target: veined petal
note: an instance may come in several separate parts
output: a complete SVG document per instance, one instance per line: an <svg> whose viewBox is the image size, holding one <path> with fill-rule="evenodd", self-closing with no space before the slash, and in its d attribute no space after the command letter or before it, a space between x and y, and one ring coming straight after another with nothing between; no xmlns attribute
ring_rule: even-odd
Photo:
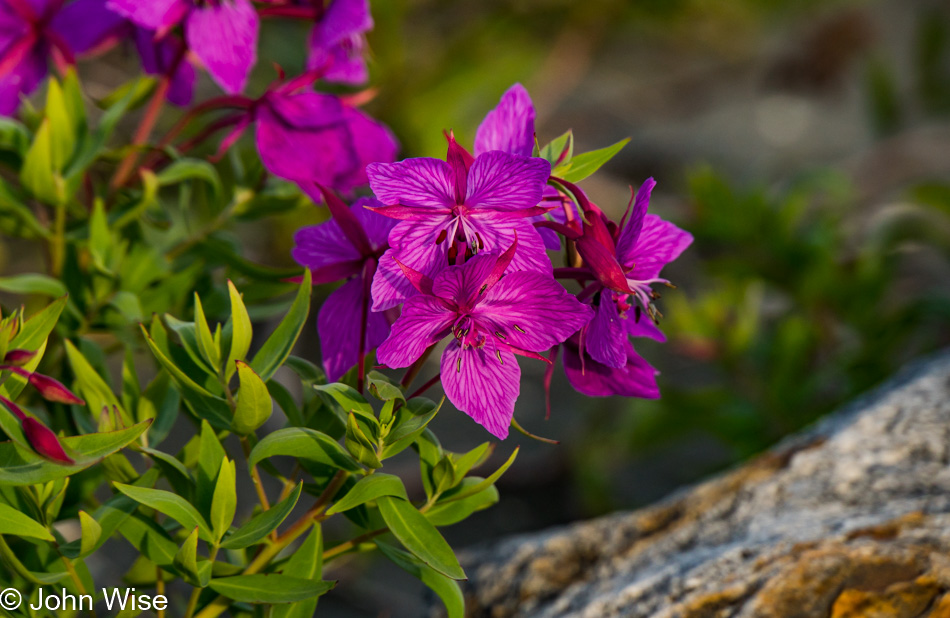
<svg viewBox="0 0 950 618"><path fill-rule="evenodd" d="M551 277L535 272L512 272L504 277L484 294L473 313L479 322L488 320L493 324L496 335L506 343L520 349L536 352L542 352L563 341L591 320L594 311L588 306L581 303Z"/></svg>
<svg viewBox="0 0 950 618"><path fill-rule="evenodd" d="M619 315L616 304L610 296L609 292L603 292L600 297L600 302L584 336L585 349L592 358L598 362L613 368L623 368L626 364L626 349L627 335L624 324Z"/></svg>
<svg viewBox="0 0 950 618"><path fill-rule="evenodd" d="M389 234L398 222L373 211L369 208L383 206L380 202L372 198L365 197L357 199L352 205L351 209L365 231L373 249L379 251L388 246Z"/></svg>
<svg viewBox="0 0 950 618"><path fill-rule="evenodd" d="M256 61L259 20L257 13L249 0L222 0L215 6L209 5L193 9L186 21L186 37L189 47L201 60L214 80L229 94L237 94L243 91L251 69Z"/></svg>
<svg viewBox="0 0 950 618"><path fill-rule="evenodd" d="M496 150L519 156L530 157L534 151L535 110L529 94L520 83L516 83L505 92L496 108L487 114L477 131L475 139L475 154L478 155L489 151Z"/></svg>
<svg viewBox="0 0 950 618"><path fill-rule="evenodd" d="M638 321L635 316L628 313L625 323L625 328L627 335L635 337L645 337L650 338L662 343L667 340L666 336L650 318L645 315L641 315Z"/></svg>
<svg viewBox="0 0 950 618"><path fill-rule="evenodd" d="M35 47L9 72L0 78L0 116L13 114L19 106L21 94L29 94L37 88L47 73L46 55L44 49Z"/></svg>
<svg viewBox="0 0 950 618"><path fill-rule="evenodd" d="M389 336L377 349L377 358L379 362L391 368L407 367L421 357L425 350L442 339L455 317L454 313L447 311L434 297L418 295L406 300L400 316L393 325Z"/></svg>
<svg viewBox="0 0 950 618"><path fill-rule="evenodd" d="M432 218L424 220L399 221L389 234L390 248L382 256L373 282L372 293L374 301L373 311L381 311L396 306L408 298L418 293L402 270L395 262L394 258L398 258L402 264L432 279L449 264L447 256L450 242L446 241L436 244L440 233L448 222L448 217L441 221Z"/></svg>
<svg viewBox="0 0 950 618"><path fill-rule="evenodd" d="M153 30L169 28L174 22L176 18L180 18L191 4L188 0L108 0L107 7L138 25Z"/></svg>
<svg viewBox="0 0 950 618"><path fill-rule="evenodd" d="M347 240L337 222L332 219L316 225L303 227L296 232L294 237L295 245L291 252L293 259L303 266L312 269L317 269L340 263L358 260L362 257L358 250Z"/></svg>
<svg viewBox="0 0 950 618"><path fill-rule="evenodd" d="M549 274L553 273L553 268L538 230L525 219L515 221L507 220L496 220L486 217L469 216L462 220L463 230L469 240L469 245L477 248L479 253L486 251L500 254L513 245L517 237L517 248L508 270L513 271L534 271Z"/></svg>
<svg viewBox="0 0 950 618"><path fill-rule="evenodd" d="M441 380L447 397L457 408L468 415L492 434L500 439L507 437L520 387L520 368L513 354L507 351L496 350L490 341L482 348L467 347L462 349L454 339L446 348L441 360Z"/></svg>
<svg viewBox="0 0 950 618"><path fill-rule="evenodd" d="M635 248L642 230L648 207L651 193L656 184L653 178L648 178L637 191L629 217L620 233L616 246L616 252L619 262L624 265L632 263L631 255Z"/></svg>
<svg viewBox="0 0 950 618"><path fill-rule="evenodd" d="M656 381L657 372L641 357L636 352L631 344L627 341L627 363L623 368L615 369L602 364L587 356L581 364L576 339L572 338L564 347L563 359L566 376L573 387L582 394L597 397L605 397L615 395L653 399L659 398L660 394Z"/></svg>
<svg viewBox="0 0 950 618"><path fill-rule="evenodd" d="M632 270L627 273L628 278L638 280L647 280L657 277L664 266L678 257L693 241L692 235L655 215L647 215L644 220L643 228L635 247L627 254L624 266L628 267L633 266Z"/></svg>
<svg viewBox="0 0 950 618"><path fill-rule="evenodd" d="M317 327L320 340L322 358L328 381L332 382L336 381L358 362L359 348L358 344L361 328L363 305L363 280L357 276L332 292L321 307L317 320ZM385 314L368 311L367 316L367 326L363 351L367 352L375 348L385 340L391 330Z"/></svg>
<svg viewBox="0 0 950 618"><path fill-rule="evenodd" d="M492 273L498 261L498 254L478 254L467 260L463 265L456 267L449 267L438 273L433 282L433 293L441 298L454 301L460 305L466 305L473 304L479 295L480 288Z"/></svg>
<svg viewBox="0 0 950 618"><path fill-rule="evenodd" d="M367 166L366 171L370 185L376 197L385 204L427 207L441 210L455 206L454 187L451 171L447 163L441 160L432 158L413 158L393 163L374 163Z"/></svg>
<svg viewBox="0 0 950 618"><path fill-rule="evenodd" d="M366 172L366 166L371 163L389 163L394 161L399 150L399 142L386 125L370 117L358 109L344 105L343 113L357 165L342 166L337 170L336 185L340 191L349 191L357 187L366 185L369 181Z"/></svg>
<svg viewBox="0 0 950 618"><path fill-rule="evenodd" d="M538 158L517 156L498 151L490 151L477 157L469 170L466 203L473 208L487 208L501 210L514 210L528 208L538 205L541 200L544 187L550 175L550 164L545 160Z"/></svg>
<svg viewBox="0 0 950 618"><path fill-rule="evenodd" d="M289 128L299 130L322 130L342 125L346 120L344 114L344 106L339 98L331 95L307 91L291 94L278 91L267 94L262 108L272 113L275 117Z"/></svg>

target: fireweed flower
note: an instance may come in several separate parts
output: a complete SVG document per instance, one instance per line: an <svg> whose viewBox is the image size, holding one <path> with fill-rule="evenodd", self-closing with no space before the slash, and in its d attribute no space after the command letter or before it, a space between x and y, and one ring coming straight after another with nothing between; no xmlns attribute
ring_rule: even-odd
<svg viewBox="0 0 950 618"><path fill-rule="evenodd" d="M65 6L63 0L0 0L0 115L11 115L18 106L21 95L33 92L48 72L48 59L50 55L60 65L73 64L75 54L84 52L98 44L116 24L105 7L104 0L80 0Z"/></svg>
<svg viewBox="0 0 950 618"><path fill-rule="evenodd" d="M532 271L505 272L513 262L517 242L504 253L479 253L460 266L448 266L432 278L403 265L406 275L420 293L406 301L390 335L378 349L377 360L391 368L406 367L418 360L427 349L447 336L452 338L441 358L441 380L447 397L454 405L497 437L503 439L507 436L520 386L520 370L515 354L542 359L538 354L561 342L590 319L591 309L579 302L549 275Z"/></svg>
<svg viewBox="0 0 950 618"><path fill-rule="evenodd" d="M373 283L374 311L394 307L416 292L395 260L432 278L452 261L463 259L467 253L476 254L483 251L500 251L512 245L517 236L519 246L511 264L513 270L528 270L551 274L552 268L541 237L527 219L546 210L538 205L550 172L550 163L541 159L513 155L498 151L485 152L474 159L451 137L446 161L430 158L416 158L390 164L375 163L366 167L370 185L377 198L386 205L376 211L400 221L390 233L390 249L383 257Z"/></svg>
<svg viewBox="0 0 950 618"><path fill-rule="evenodd" d="M249 0L108 0L108 7L145 29L156 31L156 37L162 38L179 23L183 23L188 48L199 58L218 85L229 94L237 94L243 90L250 72L256 61L256 50L259 27L258 14Z"/></svg>
<svg viewBox="0 0 950 618"><path fill-rule="evenodd" d="M183 107L190 105L193 98L196 75L195 69L187 60L187 50L183 41L176 36L170 34L156 39L155 32L139 27L134 27L134 41L142 63L143 70L149 75L164 76L170 80L166 99L173 104Z"/></svg>
<svg viewBox="0 0 950 618"><path fill-rule="evenodd" d="M311 70L320 72L322 79L333 82L357 85L367 81L368 73L364 56L366 45L365 33L373 28L373 21L370 13L368 0L333 0L317 22L310 37L309 44L310 50L307 67Z"/></svg>
<svg viewBox="0 0 950 618"><path fill-rule="evenodd" d="M291 254L297 262L311 270L314 283L327 283L345 279L345 283L330 294L320 309L317 324L325 370L329 381L336 381L358 362L360 354L376 347L385 340L391 330L388 314L369 311L369 289L379 258L387 247L387 237L396 222L368 210L365 206L379 206L378 202L369 198L361 198L348 208L338 198L324 191L326 201L334 218L318 225L301 228L295 235L295 246ZM364 345L359 346L360 334L365 328Z"/></svg>

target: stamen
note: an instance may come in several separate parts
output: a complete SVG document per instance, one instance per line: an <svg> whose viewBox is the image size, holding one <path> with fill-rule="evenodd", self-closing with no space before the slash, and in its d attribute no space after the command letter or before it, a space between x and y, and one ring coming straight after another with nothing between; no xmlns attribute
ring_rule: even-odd
<svg viewBox="0 0 950 618"><path fill-rule="evenodd" d="M444 230L441 230L436 240L436 245L439 245L446 240L447 236L447 230L443 229Z"/></svg>
<svg viewBox="0 0 950 618"><path fill-rule="evenodd" d="M457 360L457 373L460 373L461 371L461 367L462 359L461 355L460 355Z"/></svg>
<svg viewBox="0 0 950 618"><path fill-rule="evenodd" d="M488 286L489 285L485 284L479 290L478 295L482 295L487 290Z"/></svg>
<svg viewBox="0 0 950 618"><path fill-rule="evenodd" d="M523 334L527 334L526 331L516 324L515 323L514 327L516 330Z"/></svg>
<svg viewBox="0 0 950 618"><path fill-rule="evenodd" d="M504 365L504 361L499 350L496 349L496 356L499 362L502 366Z"/></svg>
<svg viewBox="0 0 950 618"><path fill-rule="evenodd" d="M503 341L507 339L506 335L500 331L495 331L495 336Z"/></svg>

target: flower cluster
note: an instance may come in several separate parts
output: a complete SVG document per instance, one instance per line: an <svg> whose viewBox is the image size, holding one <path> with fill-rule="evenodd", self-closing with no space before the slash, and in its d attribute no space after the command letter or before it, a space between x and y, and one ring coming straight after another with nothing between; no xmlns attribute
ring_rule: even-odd
<svg viewBox="0 0 950 618"><path fill-rule="evenodd" d="M670 284L659 272L692 242L691 235L647 211L654 180L649 179L636 191L621 222L612 222L577 185L557 176L569 154L567 146L550 161L535 148L534 107L526 90L516 83L481 123L471 154L449 134L446 159L420 158L368 164L366 174L376 200L362 199L349 210L339 204L331 208L332 221L299 230L294 258L314 272L315 280L348 277L346 284L330 296L320 315L320 335L328 377L335 380L378 344L377 361L390 368L409 367L410 380L436 343L449 340L441 356L440 379L449 401L499 438L507 437L520 387L519 355L550 364L563 347L565 376L579 392L592 396L618 395L657 398L656 371L635 351L631 337L665 338L656 325L655 284ZM568 266L554 268L548 251L562 249L561 235ZM579 289L571 294L557 279L577 282ZM353 318L340 320L345 310Z"/></svg>

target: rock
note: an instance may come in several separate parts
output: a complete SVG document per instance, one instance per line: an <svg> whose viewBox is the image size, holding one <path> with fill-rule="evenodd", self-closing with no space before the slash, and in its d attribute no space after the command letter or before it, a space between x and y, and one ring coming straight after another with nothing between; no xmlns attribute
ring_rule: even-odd
<svg viewBox="0 0 950 618"><path fill-rule="evenodd" d="M916 365L881 388L738 469L681 492L652 507L513 538L469 551L462 559L470 578L466 591L470 615L500 618L511 616L650 617L679 618L950 617L950 353Z"/></svg>

